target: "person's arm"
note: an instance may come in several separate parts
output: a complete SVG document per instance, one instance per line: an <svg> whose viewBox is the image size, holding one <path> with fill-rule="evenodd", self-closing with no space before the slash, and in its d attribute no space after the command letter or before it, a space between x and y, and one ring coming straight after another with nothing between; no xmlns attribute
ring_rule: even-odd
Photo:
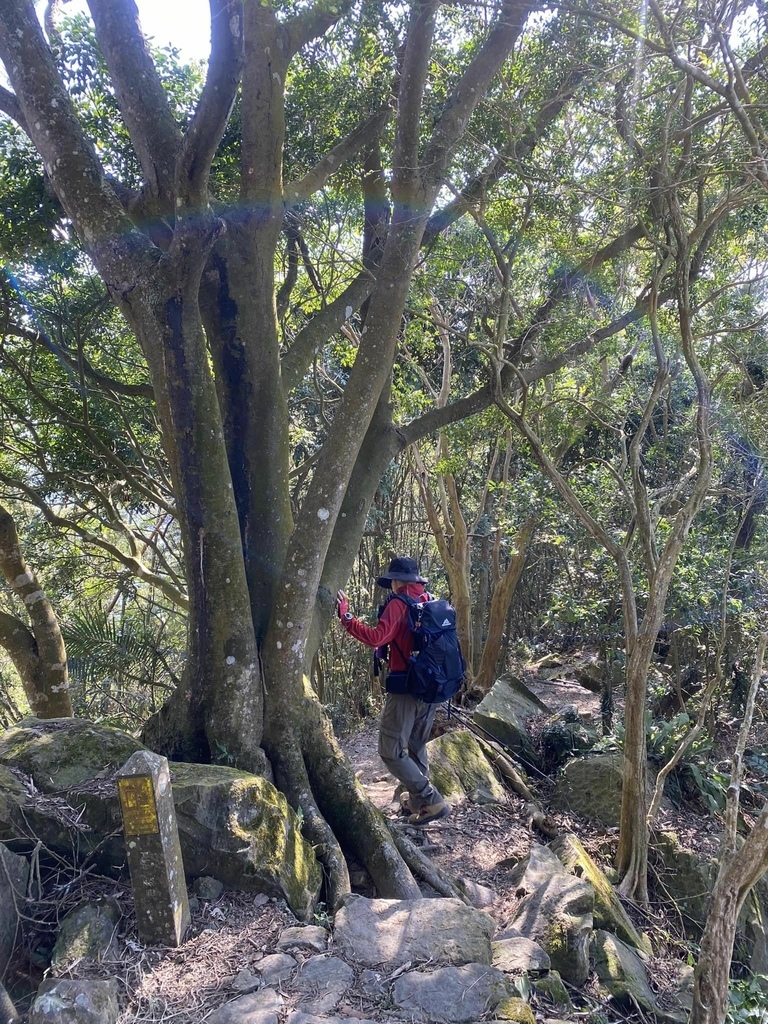
<svg viewBox="0 0 768 1024"><path fill-rule="evenodd" d="M393 600L387 604L378 623L375 627L369 626L353 616L348 612L341 614L340 620L343 627L349 634L362 643L372 648L380 647L390 643L397 634L400 621L407 612L407 607L401 600Z"/></svg>

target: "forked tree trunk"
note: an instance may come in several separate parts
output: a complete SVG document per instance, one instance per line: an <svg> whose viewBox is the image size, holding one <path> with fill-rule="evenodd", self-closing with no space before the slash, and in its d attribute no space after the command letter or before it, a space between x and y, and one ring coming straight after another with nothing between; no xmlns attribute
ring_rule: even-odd
<svg viewBox="0 0 768 1024"><path fill-rule="evenodd" d="M370 295L365 325L349 380L293 522L288 475L288 420L281 373L274 272L278 240L285 215L316 193L340 165L369 147L391 115L388 109L367 119L295 182L283 182L285 84L291 60L351 8L352 2L307 4L283 20L271 5L211 0L211 54L205 86L184 134L139 30L133 0L89 0L99 43L144 182L139 198L148 215L133 222L109 182L65 88L30 0L8 0L0 5L0 53L14 91L12 109L45 162L50 180L111 296L135 332L147 359L176 499L189 592L189 650L184 686L152 724L155 736L167 738L175 756L222 757L246 768L259 765L261 739L289 801L303 811L305 831L326 867L331 903L350 888L337 833L349 841L383 894L416 896L419 892L377 812L363 797L305 680L317 634L311 627L329 546L347 489L367 488L367 474L352 475L375 414L378 420L394 363L400 323L425 227L465 127L518 39L532 5L520 0L504 0L480 45L459 76L427 139L423 111L439 0L414 0L400 60L390 191L394 210L380 263L367 251L352 305L333 303L318 318L326 333L310 331L289 375L295 385L317 350ZM210 168L240 90L241 164L239 199L227 212L209 192ZM365 236L374 247L374 221L385 223L379 196L379 214L367 199ZM376 159L368 158L364 169L376 179Z"/></svg>
<svg viewBox="0 0 768 1024"><path fill-rule="evenodd" d="M509 563L502 577L496 583L493 593L486 638L478 672L473 683L474 688L482 694L486 693L494 683L501 647L504 629L508 611L523 571L529 547L538 522L537 517L530 517L517 531L511 543L512 550Z"/></svg>
<svg viewBox="0 0 768 1024"><path fill-rule="evenodd" d="M0 644L11 658L18 672L33 715L42 718L70 717L73 713L68 678L66 650L56 615L34 572L28 568L23 556L14 520L9 511L0 505L0 567L12 591L24 605L29 617L29 624L8 613L0 613Z"/></svg>

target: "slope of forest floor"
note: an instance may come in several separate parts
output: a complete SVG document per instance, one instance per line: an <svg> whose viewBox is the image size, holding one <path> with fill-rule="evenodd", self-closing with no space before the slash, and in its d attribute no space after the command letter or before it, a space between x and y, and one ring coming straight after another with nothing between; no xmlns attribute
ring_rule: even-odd
<svg viewBox="0 0 768 1024"><path fill-rule="evenodd" d="M119 959L96 965L78 964L71 977L117 977L122 989L124 1010L118 1024L198 1024L237 994L232 984L238 973L274 951L281 929L297 923L285 905L263 896L225 891L216 901L193 900L192 925L180 949L144 948L136 943L130 888L109 880L81 878L69 884L67 904L98 896L117 897L124 912L119 931ZM408 828L409 837L429 856L430 860L452 876L469 879L493 891L492 912L501 930L513 914L519 900L509 882L510 861L526 856L533 841L548 842L531 824L524 801L510 793L505 804L464 804L455 808L451 816L422 830ZM678 962L685 961L690 950L674 905L661 898L645 912L627 908L638 926L649 934L656 954L649 973L661 999ZM341 741L371 801L387 815L396 818L395 783L377 756L377 723L371 721ZM606 828L562 812L548 812L557 830L574 832L598 862L609 866L616 849L619 830ZM599 718L599 698L575 683L532 680L532 689L555 713L566 705L576 705L581 715ZM572 993L576 1007L572 1019L592 1024L645 1020L610 1007L595 985ZM694 813L665 810L663 827L675 829L684 841L695 835L696 848L716 844L716 824ZM355 985L335 1014L347 1018L391 1022L393 1013L366 998L362 989ZM532 1007L538 1022L567 1019L569 1015L535 1000ZM545 809L553 781L544 775L531 779ZM284 1012L290 1012L300 997L286 981L281 986ZM435 723L438 730L460 727L441 710ZM353 867L353 881L366 896L365 876ZM315 923L328 925L330 921L320 910ZM298 961L310 954L291 951Z"/></svg>

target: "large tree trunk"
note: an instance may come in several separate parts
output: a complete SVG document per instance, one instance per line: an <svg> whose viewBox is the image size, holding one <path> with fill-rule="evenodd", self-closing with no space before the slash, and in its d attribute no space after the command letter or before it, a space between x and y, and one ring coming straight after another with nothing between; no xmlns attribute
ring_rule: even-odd
<svg viewBox="0 0 768 1024"><path fill-rule="evenodd" d="M458 140L518 37L532 5L506 0L425 140L423 107L439 0L415 0L400 58L391 186L394 211L379 264L371 250L383 242L382 173L373 140L389 117L387 110L368 119L296 182L283 184L284 92L290 60L346 13L350 3L308 5L282 21L270 5L212 0L212 48L205 88L183 134L140 32L133 0L88 0L117 101L145 182L133 206L151 213L152 228L132 223L107 180L59 75L30 0L8 0L0 6L0 53L15 92L12 108L44 160L54 188L107 288L135 332L147 359L176 499L189 592L189 650L183 687L147 732L165 740L173 755L226 761L248 768L261 764L261 742L291 803L303 811L305 830L326 865L332 903L350 887L336 831L357 853L383 894L416 896L418 891L381 820L357 786L304 679L314 641L312 622L327 555L349 483L357 494L355 517L370 500L373 471L353 472L375 413L379 438L386 435L384 396L392 372L399 329L423 232ZM365 273L349 291L357 306L371 295L353 369L292 523L288 484L288 419L279 363L274 271L278 236L287 211L311 197L341 164L366 148L365 174L374 179L365 208ZM220 218L211 212L210 169L237 95L242 72L240 201ZM307 334L306 343L323 342L349 315L344 301L323 318L326 335ZM304 342L295 357L291 380L297 381L307 349Z"/></svg>
<svg viewBox="0 0 768 1024"><path fill-rule="evenodd" d="M188 245L196 258L189 269L178 259L167 262L169 281L157 274L151 284L138 284L129 297L129 312L150 368L177 501L190 603L184 705L189 721L180 725L198 758L222 759L247 768L260 764L263 715L261 676L242 552L242 541L220 414L210 370L197 299L199 278L205 254L205 237L191 235Z"/></svg>

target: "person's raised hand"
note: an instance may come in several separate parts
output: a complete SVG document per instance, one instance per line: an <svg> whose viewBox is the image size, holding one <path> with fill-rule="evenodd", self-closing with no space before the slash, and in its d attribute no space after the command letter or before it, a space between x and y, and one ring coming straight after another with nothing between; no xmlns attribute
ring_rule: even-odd
<svg viewBox="0 0 768 1024"><path fill-rule="evenodd" d="M347 597L343 590L338 590L336 598L336 608L339 619L342 619L349 611L349 602Z"/></svg>

